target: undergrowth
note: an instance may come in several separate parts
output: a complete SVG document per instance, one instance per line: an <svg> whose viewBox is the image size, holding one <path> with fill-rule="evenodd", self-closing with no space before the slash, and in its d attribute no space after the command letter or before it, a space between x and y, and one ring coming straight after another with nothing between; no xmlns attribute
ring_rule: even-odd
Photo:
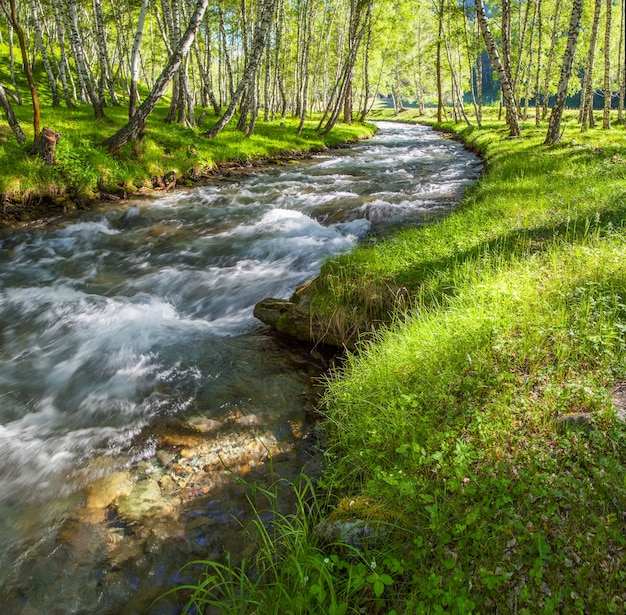
<svg viewBox="0 0 626 615"><path fill-rule="evenodd" d="M368 605L375 610L385 605L388 613L396 613L389 607L395 599L392 587L405 572L399 559L383 548L388 531L385 524L369 525L367 534L362 531L365 526L362 522L335 532L332 524L324 525L322 515L325 507L312 480L304 475L297 483L287 485L294 491L296 504L294 512L286 515L278 511L279 484L266 490L249 484L252 495L249 502L256 515L246 531L248 540L253 547L253 555L235 564L227 554L224 562L209 560L192 561L185 567L203 569L198 583L178 586L159 597L157 604L174 594L183 605L181 614L211 612L233 615L254 613L306 615L312 613L343 615L355 612L354 604ZM365 541L372 543L365 553L362 547Z"/></svg>

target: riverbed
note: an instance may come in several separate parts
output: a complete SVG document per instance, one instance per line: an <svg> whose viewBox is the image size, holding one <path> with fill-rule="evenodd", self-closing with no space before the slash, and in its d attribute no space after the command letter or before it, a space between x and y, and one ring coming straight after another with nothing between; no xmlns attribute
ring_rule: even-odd
<svg viewBox="0 0 626 615"><path fill-rule="evenodd" d="M176 613L171 600L149 605L162 592L196 575L197 570L179 573L181 565L194 558L221 557L226 549L240 555L247 549L242 527L250 517L247 483L269 487L282 477L293 481L301 471L319 473L320 457L311 421L316 401L316 379L327 367L328 353L278 336L252 317L253 304L266 297L288 297L296 286L316 275L324 259L399 226L431 223L452 210L481 171L481 160L458 144L425 127L380 122L377 136L350 148L177 192L162 198L105 205L40 227L0 231L0 602L4 615L48 614Z"/></svg>

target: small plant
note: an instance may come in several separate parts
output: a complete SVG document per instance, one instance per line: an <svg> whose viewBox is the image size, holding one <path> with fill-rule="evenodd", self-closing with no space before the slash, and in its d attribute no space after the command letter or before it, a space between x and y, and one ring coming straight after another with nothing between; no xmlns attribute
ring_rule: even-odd
<svg viewBox="0 0 626 615"><path fill-rule="evenodd" d="M262 496L271 509L270 522L266 511L253 504L254 517L247 534L255 549L255 554L235 564L226 553L224 562L199 560L188 563L186 567L203 567L204 571L196 583L178 586L158 599L175 594L185 600L182 613L216 612L232 615L283 613L300 614L322 613L332 615L363 612L359 608L365 608L367 613L390 612L389 606L398 600L397 589L405 574L405 568L400 559L380 549L363 549L347 540L327 540L319 526L323 513L315 485L309 477L302 477L299 481L290 485L296 497L296 511L286 515L277 511L277 490L250 486L253 493Z"/></svg>

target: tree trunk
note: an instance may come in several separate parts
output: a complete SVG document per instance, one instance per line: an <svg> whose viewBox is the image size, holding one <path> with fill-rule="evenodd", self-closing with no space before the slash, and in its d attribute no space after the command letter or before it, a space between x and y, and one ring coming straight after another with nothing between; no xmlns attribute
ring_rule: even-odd
<svg viewBox="0 0 626 615"><path fill-rule="evenodd" d="M48 165L52 165L55 163L56 149L57 144L61 137L61 134L54 131L48 127L44 127L41 133L35 140L34 146L40 158Z"/></svg>
<svg viewBox="0 0 626 615"><path fill-rule="evenodd" d="M568 87L571 76L575 53L583 10L583 0L574 0L571 15L568 33L568 38L563 58L561 75L550 119L548 131L544 143L546 145L554 144L559 142L561 137L560 130L562 115L565 105Z"/></svg>
<svg viewBox="0 0 626 615"><path fill-rule="evenodd" d="M21 144L25 144L26 138L17 119L16 118L10 103L7 97L4 87L0 83L0 103L4 110L8 123L12 130L17 140Z"/></svg>
<svg viewBox="0 0 626 615"><path fill-rule="evenodd" d="M18 105L22 106L22 100L21 95L15 76L15 60L14 45L13 34L14 30L11 24L10 18L8 18L9 24L9 45L10 67L10 74L14 92L18 100Z"/></svg>
<svg viewBox="0 0 626 615"><path fill-rule="evenodd" d="M538 128L540 124L541 116L540 110L541 104L540 105L541 85L541 66L543 35L542 22L542 0L536 0L537 4L536 12L537 11L538 36L537 55L537 65L535 81L535 124Z"/></svg>
<svg viewBox="0 0 626 615"><path fill-rule="evenodd" d="M266 42L267 36L271 26L275 11L277 0L261 0L259 10L259 21L255 29L250 55L241 80L230 102L229 106L224 114L220 119L204 136L208 138L213 138L219 134L232 118L241 99L248 87L253 87L257 69L260 63Z"/></svg>
<svg viewBox="0 0 626 615"><path fill-rule="evenodd" d="M610 70L610 53L612 14L612 4L611 0L606 0L605 8L606 16L606 23L604 47L604 99L603 122L603 129L607 130L611 128L610 119L611 106L612 98L611 93Z"/></svg>
<svg viewBox="0 0 626 615"><path fill-rule="evenodd" d="M119 104L113 85L112 76L112 71L110 65L107 44L101 0L93 0L93 5L96 28L96 42L98 59L100 66L99 95L102 105L105 105L105 89L109 91L109 96L113 105Z"/></svg>
<svg viewBox="0 0 626 615"><path fill-rule="evenodd" d="M476 0L476 8L477 16L489 56L500 80L501 92L505 102L506 108L506 119L510 136L517 137L521 134L517 112L517 107L510 77L502 62L494 39L489 27L482 0Z"/></svg>
<svg viewBox="0 0 626 615"><path fill-rule="evenodd" d="M369 70L370 58L370 53L372 34L372 19L370 15L367 28L367 34L365 44L365 52L363 62L363 78L364 84L363 101L359 115L359 121L364 122L368 112L369 100L371 93Z"/></svg>
<svg viewBox="0 0 626 615"><path fill-rule="evenodd" d="M232 67L227 45L227 39L224 21L223 11L220 3L218 3L218 13L220 33L220 45L221 49L220 58L223 58L224 66L226 70L226 74L228 89L229 101L234 97L234 83Z"/></svg>
<svg viewBox="0 0 626 615"><path fill-rule="evenodd" d="M620 31L620 35L618 47L618 65L617 69L619 94L618 113L618 122L623 124L624 98L624 89L626 81L623 69L626 64L626 58L624 58L624 65L622 63L622 53L624 41L624 32L625 4L626 0L622 0L621 4Z"/></svg>
<svg viewBox="0 0 626 615"><path fill-rule="evenodd" d="M140 58L140 51L146 14L148 8L149 0L142 0L138 20L136 33L134 39L130 62L131 79L129 97L129 120L135 114L138 101L138 90L137 90L139 78Z"/></svg>
<svg viewBox="0 0 626 615"><path fill-rule="evenodd" d="M474 76L475 72L472 60L470 40L468 29L466 0L463 0L463 7L462 5L464 31L466 50L467 54L468 66L470 73L470 91L476 120L479 128L481 127L481 118L478 109L476 97L476 90Z"/></svg>
<svg viewBox="0 0 626 615"><path fill-rule="evenodd" d="M597 41L602 0L595 0L594 9L594 13L591 31L583 89L581 99L580 115L581 129L583 132L589 127L593 128L594 124L593 109L593 75L595 55L595 50Z"/></svg>
<svg viewBox="0 0 626 615"><path fill-rule="evenodd" d="M59 94L56 79L52 70L50 59L43 41L43 34L41 25L42 19L37 0L31 1L30 5L33 16L33 22L36 46L42 58L43 63L52 97L52 105L56 107L60 105Z"/></svg>
<svg viewBox="0 0 626 615"><path fill-rule="evenodd" d="M99 97L95 91L88 72L86 56L81 36L79 31L75 0L67 0L67 5L70 28L70 35L75 56L76 66L80 81L85 88L94 109L96 119L105 118L102 105Z"/></svg>
<svg viewBox="0 0 626 615"><path fill-rule="evenodd" d="M522 76L521 83L525 83L526 86L524 96L524 102L523 119L527 121L528 117L529 102L532 91L532 70L533 68L532 61L534 53L533 48L534 36L538 5L537 0L533 4L534 7L530 29L527 56L528 60L522 72ZM519 54L523 53L523 49Z"/></svg>
<svg viewBox="0 0 626 615"><path fill-rule="evenodd" d="M361 19L363 6L355 5L355 10L358 14L355 13L354 18L360 22L357 32L352 43L349 47L347 55L342 67L340 75L336 81L329 103L323 116L318 126L318 131L330 113L330 116L323 129L320 130L321 134L327 134L333 127L338 119L341 108L343 107L345 112L346 100L351 94L349 90L352 84L352 75L357 56L360 43L364 34L372 7L372 0L367 1L367 13L365 19Z"/></svg>
<svg viewBox="0 0 626 615"><path fill-rule="evenodd" d="M196 60L202 83L204 94L210 103L216 115L220 113L220 107L217 100L214 95L211 74L211 45L210 32L205 19L206 50L205 54L206 60L206 66L203 64L199 47L196 39L193 44L194 52L196 56Z"/></svg>
<svg viewBox="0 0 626 615"><path fill-rule="evenodd" d="M522 66L522 60L524 56L524 49L529 16L531 8L531 2L527 2L525 7L524 16L519 35L518 50L518 56L515 71L512 80L512 87L515 92L519 83ZM510 3L509 5L509 11L510 9ZM510 22L510 15L509 20Z"/></svg>
<svg viewBox="0 0 626 615"><path fill-rule="evenodd" d="M455 121L460 121L461 116L467 124L470 125L470 123L465 112L462 97L462 93L459 86L453 61L452 53L450 47L450 36L445 36L446 53L450 69L451 81L451 88Z"/></svg>
<svg viewBox="0 0 626 615"><path fill-rule="evenodd" d="M548 56L544 86L544 95L542 111L542 119L546 117L547 115L549 103L549 91L552 79L552 69L556 53L556 45L558 37L561 0L556 0L554 14L554 19L551 39L550 50Z"/></svg>
<svg viewBox="0 0 626 615"><path fill-rule="evenodd" d="M58 65L58 70L64 95L66 106L71 109L75 108L69 89L66 70L68 64L65 49L65 44L64 31L59 11L58 0L52 0L52 4L54 15L60 53L60 59Z"/></svg>
<svg viewBox="0 0 626 615"><path fill-rule="evenodd" d="M482 51L479 51L477 55L476 66L477 95L478 109L478 118L479 126L482 121L483 89L483 56Z"/></svg>
<svg viewBox="0 0 626 615"><path fill-rule="evenodd" d="M26 75L30 90L33 107L33 120L34 136L35 141L41 132L40 125L40 112L37 94L37 90L32 73L28 57L24 32L18 20L15 0L10 0L8 9L4 0L0 0L0 6L6 15L7 19L14 29L18 37L22 58L23 68Z"/></svg>
<svg viewBox="0 0 626 615"><path fill-rule="evenodd" d="M194 12L184 35L170 57L167 64L157 79L151 92L127 124L105 142L109 151L114 153L135 137L143 127L146 119L152 111L165 91L170 81L190 49L207 7L209 0L197 0Z"/></svg>
<svg viewBox="0 0 626 615"><path fill-rule="evenodd" d="M443 34L443 13L444 1L440 0L438 7L438 32L436 50L436 77L437 99L437 120L439 124L443 121L443 96L442 73L441 50Z"/></svg>
<svg viewBox="0 0 626 615"><path fill-rule="evenodd" d="M502 34L502 48L501 63L504 71L507 75L510 83L513 84L512 75L512 61L511 50L512 46L511 39L511 0L502 0L501 30ZM486 18L484 23L488 23Z"/></svg>

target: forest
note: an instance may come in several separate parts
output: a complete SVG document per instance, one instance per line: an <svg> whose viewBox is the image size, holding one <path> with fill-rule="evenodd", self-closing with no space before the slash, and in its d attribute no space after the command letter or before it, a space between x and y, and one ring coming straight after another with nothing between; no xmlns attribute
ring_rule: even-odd
<svg viewBox="0 0 626 615"><path fill-rule="evenodd" d="M34 139L39 142L48 107L90 105L96 121L104 121L109 108L121 105L128 110L127 122L106 136L106 148L112 153L143 134L146 120L164 96L170 105L164 121L194 128L204 137L213 138L236 116L236 129L252 135L259 117L265 122L297 117L297 132L301 132L306 119L315 115L316 131L326 135L337 122L363 121L379 97L390 98L397 113L408 103L423 111L435 105L439 122L448 117L480 126L484 104L498 105L513 136L519 135L519 120L533 117L537 125L550 121L546 142L557 142L564 106L578 106L581 129L594 125L593 108L603 108L602 128L609 128L613 108L620 122L624 113L624 6L608 1L565 3L561 0L477 2L347 1L279 0L223 2L177 0L149 1L2 0L1 44L6 60L1 76L0 100L15 137L21 144L27 139L12 107L30 105ZM47 137L55 143L55 125Z"/></svg>

